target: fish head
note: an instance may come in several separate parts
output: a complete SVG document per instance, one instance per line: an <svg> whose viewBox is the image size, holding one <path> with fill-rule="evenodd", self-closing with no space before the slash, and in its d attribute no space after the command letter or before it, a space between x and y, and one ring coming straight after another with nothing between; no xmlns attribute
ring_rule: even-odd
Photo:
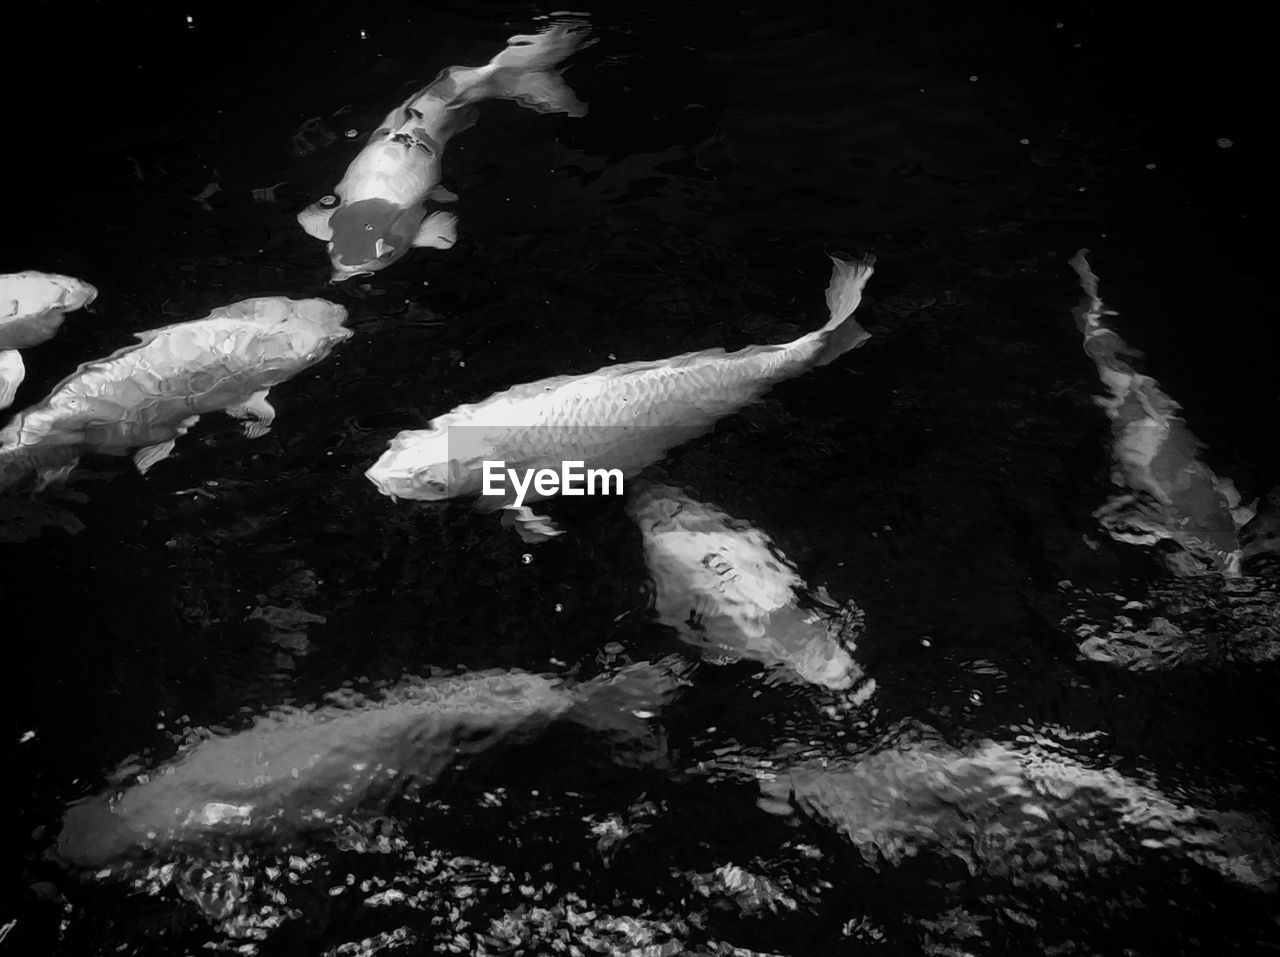
<svg viewBox="0 0 1280 957"><path fill-rule="evenodd" d="M275 296L247 299L213 310L207 318L226 318L253 323L257 328L256 337L265 354L271 357L309 365L326 357L335 346L354 335L345 325L348 314L344 307L326 300L317 298L298 300Z"/></svg>
<svg viewBox="0 0 1280 957"><path fill-rule="evenodd" d="M340 343L352 337L353 332L345 327L347 311L343 306L322 299L291 300L291 315L280 327L288 338L292 353L303 358L309 363L321 361Z"/></svg>
<svg viewBox="0 0 1280 957"><path fill-rule="evenodd" d="M628 511L643 533L647 535L671 529L676 526L682 513L689 509L696 510L698 503L676 487L656 483L646 485L632 496Z"/></svg>
<svg viewBox="0 0 1280 957"><path fill-rule="evenodd" d="M423 501L442 501L471 492L473 472L465 463L451 456L447 429L403 430L390 442L386 451L366 472L366 476L383 494L396 499L400 498Z"/></svg>
<svg viewBox="0 0 1280 957"><path fill-rule="evenodd" d="M91 284L73 277L63 276L59 278L59 284L63 287L62 308L67 311L72 311L91 306L98 296L98 289Z"/></svg>
<svg viewBox="0 0 1280 957"><path fill-rule="evenodd" d="M412 247L413 234L417 226L412 210L383 199L366 199L340 206L330 216L329 223L332 233L327 247L334 271L331 281L339 282L358 276L372 274L385 268L403 257Z"/></svg>

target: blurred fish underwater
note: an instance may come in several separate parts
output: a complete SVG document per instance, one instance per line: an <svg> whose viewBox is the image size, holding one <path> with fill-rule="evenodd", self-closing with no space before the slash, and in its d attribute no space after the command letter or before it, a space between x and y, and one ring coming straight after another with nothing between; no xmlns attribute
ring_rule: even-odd
<svg viewBox="0 0 1280 957"><path fill-rule="evenodd" d="M1232 11L1161 17L1099 5L612 3L569 12L505 3L192 3L175 9L33 2L7 11L9 173L0 259L0 629L8 655L0 952L20 954L607 954L646 955L1004 954L1247 955L1280 950L1276 802L1280 762L1269 717L1280 647L1280 448L1265 425L1277 418L1277 301L1265 228L1279 213L1262 102L1271 36ZM623 495L489 500L458 481L451 441L429 440L399 464L389 449L470 417L521 466L579 456L626 467Z"/></svg>

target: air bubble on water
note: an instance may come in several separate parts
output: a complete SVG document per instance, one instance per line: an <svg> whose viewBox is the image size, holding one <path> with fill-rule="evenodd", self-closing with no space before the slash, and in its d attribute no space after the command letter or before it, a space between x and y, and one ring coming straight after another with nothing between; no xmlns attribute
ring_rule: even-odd
<svg viewBox="0 0 1280 957"><path fill-rule="evenodd" d="M926 636L922 636L920 639L920 643L922 647L929 648L932 646L932 641L930 637Z"/></svg>
<svg viewBox="0 0 1280 957"><path fill-rule="evenodd" d="M975 690L969 694L969 700L975 705L983 703L983 696L981 692Z"/></svg>
<svg viewBox="0 0 1280 957"><path fill-rule="evenodd" d="M19 738L19 743L27 743L35 738L36 734L35 730L28 730Z"/></svg>
<svg viewBox="0 0 1280 957"><path fill-rule="evenodd" d="M1219 148L1228 149L1234 146L1233 140L1225 137L1220 137L1216 142Z"/></svg>
<svg viewBox="0 0 1280 957"><path fill-rule="evenodd" d="M972 82L977 82L979 76L975 75L971 75L970 77L969 75L969 81Z"/></svg>
<svg viewBox="0 0 1280 957"><path fill-rule="evenodd" d="M1023 138L1018 141L1022 145L1029 145L1031 141L1027 138Z"/></svg>
<svg viewBox="0 0 1280 957"><path fill-rule="evenodd" d="M533 559L532 554L528 553L524 553L521 559L522 563L527 565L532 563Z"/></svg>
<svg viewBox="0 0 1280 957"><path fill-rule="evenodd" d="M554 610L558 613L563 612L564 608L564 605L560 603L555 603Z"/></svg>
<svg viewBox="0 0 1280 957"><path fill-rule="evenodd" d="M354 138L358 136L358 130L354 129L348 129L345 133L346 138Z"/></svg>
<svg viewBox="0 0 1280 957"><path fill-rule="evenodd" d="M1149 170L1153 170L1157 168L1157 164L1153 163L1147 163L1145 168Z"/></svg>

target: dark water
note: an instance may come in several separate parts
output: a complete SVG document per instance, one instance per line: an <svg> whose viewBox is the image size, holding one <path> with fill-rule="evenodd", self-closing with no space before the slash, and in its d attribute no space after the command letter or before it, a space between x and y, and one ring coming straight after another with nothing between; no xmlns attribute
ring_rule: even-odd
<svg viewBox="0 0 1280 957"><path fill-rule="evenodd" d="M331 189L367 134L407 89L449 63L482 63L541 11L522 4L202 4L147 14L106 4L28 6L9 26L32 63L11 62L5 161L10 173L0 271L44 268L93 281L101 299L25 358L29 372L14 410L33 403L80 362L121 347L131 334L253 295L328 296L350 308L355 336L326 363L272 391L278 424L267 438L247 443L230 421L206 421L143 480L121 459L88 462L68 509L84 527L0 545L7 675L3 730L8 785L0 953L538 953L867 953L1241 954L1280 949L1271 812L1280 771L1272 725L1276 665L1227 652L1242 631L1225 599L1186 597L1144 551L1100 538L1089 514L1111 493L1096 379L1069 315L1079 293L1065 259L1087 245L1122 330L1248 498L1277 479L1273 247L1262 28L1231 8L1121 20L1104 4L970 8L915 2L843 7L798 1L749 6L654 4L591 10L598 41L565 74L592 111L576 120L494 103L447 149L445 184L459 194L460 241L451 252L419 251L377 278L330 287L323 248L297 228L293 212ZM769 534L804 577L867 613L855 656L878 685L870 705L851 710L821 690L763 681L752 664L704 664L655 722L666 739L659 760L629 761L582 728L564 727L480 762L357 830L272 847L214 841L123 877L73 874L47 858L67 802L102 791L117 765L158 766L194 727L237 731L268 710L454 667L594 675L615 662L653 660L683 648L648 616L641 536L616 500L556 505L565 538L535 549L468 507L420 508L383 499L361 475L394 432L518 382L709 347L785 340L820 323L829 249L878 255L862 319L875 338L851 357L788 384L664 462L664 477ZM873 756L921 733L947 754L991 740L1071 755L1072 766L1141 783L1143 797L1249 819L1237 856L1256 862L1249 875L1145 836L1101 782L1059 797L1049 824L1013 840L1036 816L961 792L936 795L881 769ZM1211 647L1184 666L1141 671L1081 658L1066 619L1083 591L1172 602ZM791 815L765 813L755 777L732 766L813 759L843 770ZM926 819L937 835L910 854L866 858L836 824L874 820L891 788L886 828ZM291 137L311 117L322 121L305 156ZM1172 832L1193 837L1201 825L1173 814ZM277 184L278 203L256 202L250 191Z"/></svg>

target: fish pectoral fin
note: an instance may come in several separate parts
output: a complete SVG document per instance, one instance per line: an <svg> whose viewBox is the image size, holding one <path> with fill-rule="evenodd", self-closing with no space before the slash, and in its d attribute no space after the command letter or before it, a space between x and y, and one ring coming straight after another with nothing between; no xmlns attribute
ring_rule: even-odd
<svg viewBox="0 0 1280 957"><path fill-rule="evenodd" d="M52 485L63 483L68 479L79 463L78 455L71 463L54 468L41 469L37 471L33 494L38 493Z"/></svg>
<svg viewBox="0 0 1280 957"><path fill-rule="evenodd" d="M175 440L170 440L143 448L134 453L133 460L140 474L145 475L147 471L170 456L175 446Z"/></svg>
<svg viewBox="0 0 1280 957"><path fill-rule="evenodd" d="M186 418L179 422L176 428L178 436L186 435L199 421L200 415L194 415Z"/></svg>
<svg viewBox="0 0 1280 957"><path fill-rule="evenodd" d="M14 401L18 389L25 377L25 365L18 350L0 350L0 409L7 408Z"/></svg>
<svg viewBox="0 0 1280 957"><path fill-rule="evenodd" d="M535 513L527 506L503 505L502 523L504 527L513 528L526 544L539 544L553 539L563 534L563 530L559 529L549 517Z"/></svg>
<svg viewBox="0 0 1280 957"><path fill-rule="evenodd" d="M446 249L451 248L457 241L457 217L452 213L437 210L424 220L412 242L414 247Z"/></svg>
<svg viewBox="0 0 1280 957"><path fill-rule="evenodd" d="M437 203L446 204L456 202L458 198L457 194L442 185L437 184L428 194L427 198Z"/></svg>
<svg viewBox="0 0 1280 957"><path fill-rule="evenodd" d="M324 208L315 202L298 213L296 219L306 232L315 238L325 242L332 240L333 231L329 221L333 210Z"/></svg>
<svg viewBox="0 0 1280 957"><path fill-rule="evenodd" d="M263 390L253 394L243 403L225 408L226 414L234 418L243 420L242 427L243 434L250 439L259 438L269 433L275 417L275 410L268 401L269 391Z"/></svg>

